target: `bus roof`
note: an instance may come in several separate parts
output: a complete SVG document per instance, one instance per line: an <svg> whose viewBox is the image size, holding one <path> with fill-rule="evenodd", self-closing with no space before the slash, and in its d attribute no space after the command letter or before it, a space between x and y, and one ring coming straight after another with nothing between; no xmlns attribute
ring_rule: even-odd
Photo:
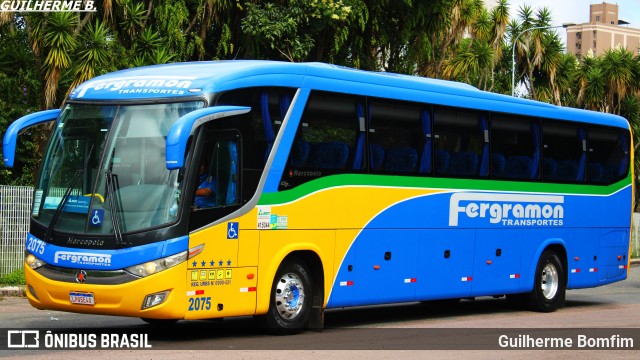
<svg viewBox="0 0 640 360"><path fill-rule="evenodd" d="M341 66L319 63L295 63L255 60L232 60L222 61L175 63L122 70L97 77L82 84L70 93L70 100L105 101L136 101L199 96L239 88L261 86L282 86L340 92L440 105L509 113L527 116L539 116L629 128L627 121L619 116L578 109L562 107L540 102L483 91L464 83L391 73L363 71Z"/></svg>

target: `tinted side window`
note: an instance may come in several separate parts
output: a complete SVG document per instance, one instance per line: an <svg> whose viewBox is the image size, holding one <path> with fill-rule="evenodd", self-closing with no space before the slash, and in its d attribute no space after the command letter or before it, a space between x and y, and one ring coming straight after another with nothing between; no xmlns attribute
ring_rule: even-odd
<svg viewBox="0 0 640 360"><path fill-rule="evenodd" d="M436 109L434 113L434 167L436 175L458 177L470 177L487 176L489 160L488 125L487 117L483 114L464 110Z"/></svg>
<svg viewBox="0 0 640 360"><path fill-rule="evenodd" d="M248 140L245 145L245 167L255 169L263 169L268 157L285 115L287 112L296 89L271 87L273 88L253 88L234 90L223 93L217 98L216 105L229 105L246 106L251 107L250 116L246 119L250 125L252 134L243 134Z"/></svg>
<svg viewBox="0 0 640 360"><path fill-rule="evenodd" d="M541 154L540 149L540 127L537 120L513 117L505 115L497 115L492 120L492 135L491 139L492 149L492 173L494 178L505 179L539 179L539 166Z"/></svg>
<svg viewBox="0 0 640 360"><path fill-rule="evenodd" d="M589 153L588 174L589 182L597 184L609 184L622 178L628 173L629 161L629 134L626 130L610 128L602 126L590 126L588 135Z"/></svg>
<svg viewBox="0 0 640 360"><path fill-rule="evenodd" d="M281 189L285 190L316 178L335 174L357 172L364 170L365 156L364 99L349 95L321 92L313 92L302 117L288 158L287 167L280 185Z"/></svg>
<svg viewBox="0 0 640 360"><path fill-rule="evenodd" d="M242 181L239 185L242 201L247 201L252 197L256 190L267 160L270 154L284 117L287 112L295 93L295 89L280 87L272 87L268 88L250 88L233 90L220 94L215 105L234 105L251 107L251 112L240 116L219 119L213 122L212 128L217 130L236 129L240 131L242 142L239 146L243 149L238 153L242 158L238 159L241 166Z"/></svg>
<svg viewBox="0 0 640 360"><path fill-rule="evenodd" d="M569 123L563 123L551 121L546 121L543 125L543 177L545 181L558 182L584 182L586 177L586 131L581 125Z"/></svg>
<svg viewBox="0 0 640 360"><path fill-rule="evenodd" d="M421 123L421 116L426 117L423 121L429 121L429 113L424 113L419 106L405 103L374 101L369 106L370 129L369 134L369 167L373 173L399 173L404 174L417 173L420 167L420 156L430 156L430 151L424 151L424 132ZM423 167L420 172L426 172L429 170Z"/></svg>

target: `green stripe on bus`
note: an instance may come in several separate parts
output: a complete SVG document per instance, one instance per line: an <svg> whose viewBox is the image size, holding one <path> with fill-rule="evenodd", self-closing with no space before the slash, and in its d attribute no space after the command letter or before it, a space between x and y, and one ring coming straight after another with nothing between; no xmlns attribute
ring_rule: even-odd
<svg viewBox="0 0 640 360"><path fill-rule="evenodd" d="M461 179L445 178L386 176L382 175L343 174L324 177L304 183L290 190L268 193L263 193L257 205L273 205L291 202L318 191L330 188L350 186L392 187L405 188L422 188L448 190L494 191L509 192L575 194L596 195L610 195L631 184L630 176L618 182L608 186L573 184L566 184L494 180Z"/></svg>

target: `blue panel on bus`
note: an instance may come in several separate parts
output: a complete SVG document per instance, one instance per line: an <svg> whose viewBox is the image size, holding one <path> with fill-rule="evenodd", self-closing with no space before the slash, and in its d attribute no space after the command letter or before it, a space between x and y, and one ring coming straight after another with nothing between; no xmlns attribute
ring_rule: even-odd
<svg viewBox="0 0 640 360"><path fill-rule="evenodd" d="M385 302L419 300L517 293L531 290L538 258L547 246L556 245L566 250L568 283L569 288L601 285L624 278L630 223L628 211L631 205L631 186L607 196L578 194L508 193L485 191L467 191L426 195L395 204L372 219L354 241L341 264L328 303L328 307L353 306ZM403 284L414 284L410 292ZM613 203L620 205L615 207L607 206Z"/></svg>
<svg viewBox="0 0 640 360"><path fill-rule="evenodd" d="M171 127L166 138L166 167L170 170L183 168L184 164L187 140L192 135L196 128L207 122L223 117L243 114L248 112L252 109L248 107L230 106L220 106L216 107L210 107L196 110L188 113L178 119Z"/></svg>
<svg viewBox="0 0 640 360"><path fill-rule="evenodd" d="M29 127L37 125L46 122L55 120L60 115L61 111L60 109L55 109L53 110L47 110L38 112L24 116L14 121L8 128L4 135L3 142L3 160L6 167L13 167L18 134L23 130Z"/></svg>
<svg viewBox="0 0 640 360"><path fill-rule="evenodd" d="M83 249L64 247L47 243L28 233L26 245L26 249L35 256L47 263L54 266L92 270L117 270L176 254L188 250L188 236L168 240L139 246L115 250Z"/></svg>

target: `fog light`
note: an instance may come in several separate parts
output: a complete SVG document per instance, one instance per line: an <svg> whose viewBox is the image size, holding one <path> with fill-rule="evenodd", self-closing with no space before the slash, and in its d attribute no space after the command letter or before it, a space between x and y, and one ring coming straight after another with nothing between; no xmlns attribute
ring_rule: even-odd
<svg viewBox="0 0 640 360"><path fill-rule="evenodd" d="M165 301L168 296L170 292L170 290L166 290L168 291L164 291L157 293L147 295L144 300L141 309L143 310L161 304Z"/></svg>
<svg viewBox="0 0 640 360"><path fill-rule="evenodd" d="M34 288L30 285L28 285L28 290L31 295L37 300L39 300L39 299L36 293Z"/></svg>

